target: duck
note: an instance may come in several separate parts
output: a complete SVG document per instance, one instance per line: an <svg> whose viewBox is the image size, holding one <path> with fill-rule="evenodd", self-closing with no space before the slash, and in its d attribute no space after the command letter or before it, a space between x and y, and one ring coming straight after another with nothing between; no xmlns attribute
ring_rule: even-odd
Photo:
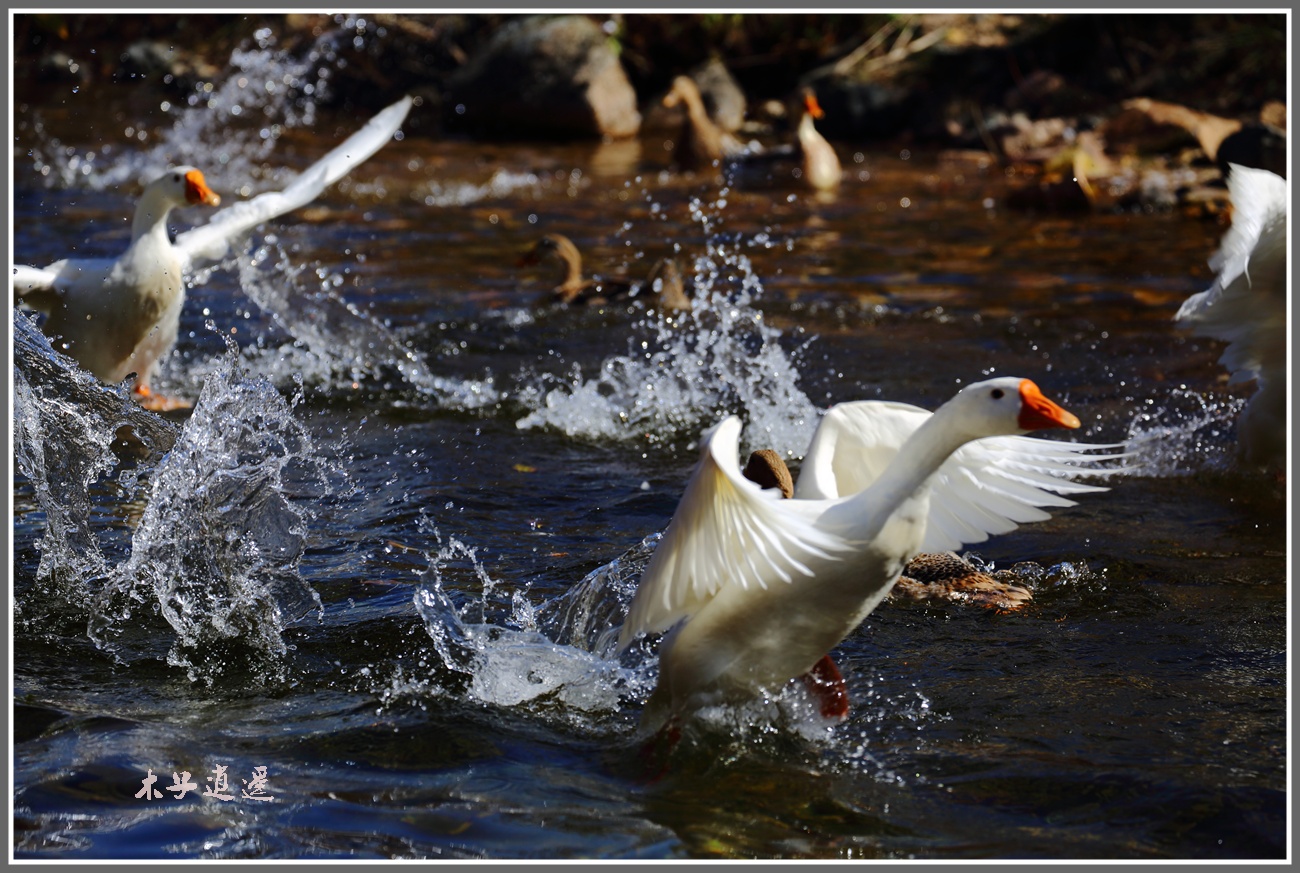
<svg viewBox="0 0 1300 873"><path fill-rule="evenodd" d="M1230 383L1255 382L1256 388L1236 420L1237 455L1246 466L1283 471L1287 461L1287 301L1288 194L1286 180L1271 171L1232 164L1226 180L1232 205L1232 222L1210 264L1217 274L1211 287L1184 300L1174 318L1179 325L1197 335L1227 342L1219 361L1230 373Z"/></svg>
<svg viewBox="0 0 1300 873"><path fill-rule="evenodd" d="M1079 428L1079 419L1045 396L1030 378L1000 377L970 384L915 426L900 445L877 452L885 462L864 487L837 498L804 498L789 499L744 477L739 462L740 418L729 415L704 436L698 462L678 506L639 581L618 636L620 652L642 636L659 633L659 679L641 715L642 729L672 731L694 711L708 706L750 699L811 673L805 684L822 692L822 710L847 714L847 690L828 653L859 625L889 593L908 561L933 541L953 542L949 529L939 524L940 536L931 537L931 522L950 502L960 505L948 511L966 522L961 535L973 541L1014 527L1020 519L1042 515L1036 505L1053 503L1053 496L1029 484L984 495L982 487L960 480L968 473L980 479L980 469L946 465L960 449L992 438L1022 435L1049 428Z"/></svg>
<svg viewBox="0 0 1300 873"><path fill-rule="evenodd" d="M947 601L970 604L1005 611L1017 609L1029 603L1034 597L1030 589L994 577L953 552L933 553L922 552L909 560L886 599L906 599L919 602ZM784 460L772 449L763 449L752 452L742 472L745 478L755 482L765 489L776 489L785 499L794 497L794 481ZM824 675L835 665L828 654L819 671ZM824 706L823 715L831 715Z"/></svg>
<svg viewBox="0 0 1300 873"><path fill-rule="evenodd" d="M157 411L188 408L186 401L158 394L151 386L159 362L175 345L188 279L197 268L226 259L234 242L255 227L305 205L392 139L414 103L409 96L381 111L363 127L296 178L282 191L265 193L215 212L207 222L168 239L167 221L173 210L193 206L220 206L221 197L209 187L201 169L191 166L171 167L144 186L133 213L131 242L117 258L66 258L40 268L20 264L12 269L11 287L20 305L47 314L42 329L56 341L56 347L102 381L117 384L134 374L133 396L146 408Z"/></svg>
<svg viewBox="0 0 1300 873"><path fill-rule="evenodd" d="M833 147L816 129L814 121L823 117L824 113L813 93L809 91L804 93L803 103L804 108L797 130L797 135L802 155L802 177L807 184L819 191L829 191L839 186L842 175L841 165Z"/></svg>
<svg viewBox="0 0 1300 873"><path fill-rule="evenodd" d="M688 310L692 308L675 261L670 258L659 259L653 266L645 282L639 283L626 277L588 278L583 274L581 253L571 239L560 233L551 233L543 236L519 258L518 266L534 266L546 261L555 261L560 267L560 282L538 300L538 305L558 304L567 305L599 305L618 300L622 301L634 299L643 289L655 294L662 308L670 310Z"/></svg>
<svg viewBox="0 0 1300 873"><path fill-rule="evenodd" d="M729 146L729 139L709 116L698 86L689 76L680 75L675 77L668 92L662 101L662 105L669 108L683 105L686 113L680 133L674 145L673 159L681 168L691 171L699 171L719 166L721 161L735 148Z"/></svg>
<svg viewBox="0 0 1300 873"><path fill-rule="evenodd" d="M1002 580L985 571L953 552L922 553L910 560L890 594L890 599L904 599L916 602L954 602L982 607L1005 613L1019 609L1033 601L1033 593L1029 588Z"/></svg>

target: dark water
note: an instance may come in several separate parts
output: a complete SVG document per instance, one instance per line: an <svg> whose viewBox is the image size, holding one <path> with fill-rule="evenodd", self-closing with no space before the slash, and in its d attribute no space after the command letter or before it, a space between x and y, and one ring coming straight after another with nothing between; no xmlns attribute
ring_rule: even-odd
<svg viewBox="0 0 1300 873"><path fill-rule="evenodd" d="M1011 212L998 205L1015 180L973 158L838 145L850 174L835 197L810 197L780 161L739 170L724 184L667 173L659 142L606 146L451 143L415 135L389 145L311 208L266 227L244 256L191 290L177 352L164 364L162 387L196 402L195 412L161 421L61 367L32 331L19 330L14 406L19 473L14 478L14 855L23 858L623 858L1236 859L1286 856L1287 527L1283 487L1232 463L1232 421L1244 393L1224 386L1215 344L1182 336L1170 322L1181 300L1206 287L1220 226L1162 210L1069 217ZM1030 607L1005 614L969 606L885 603L835 652L854 702L848 721L828 728L794 694L711 716L691 728L658 779L649 774L634 725L655 678L652 649L615 661L594 653L601 632L617 625L656 534L666 526L694 462L697 434L730 411L747 418L744 450L771 445L797 461L822 409L837 401L881 397L935 407L964 383L995 373L1030 376L1084 420L1081 440L1131 440L1138 468L1045 521L971 549L1035 590ZM124 135L158 113L43 91L18 95L14 246L19 263L120 250L137 174L156 143L201 165L225 198L278 183L262 166L300 169L358 122L321 111L266 151L190 114L152 128L145 144ZM655 258L675 252L698 283L696 313L674 325L639 307L534 312L550 273L517 268L516 257L545 231L572 236L593 272L644 274ZM198 787L186 797L138 798L150 769L164 791L184 771ZM285 60L254 52L243 69L280 73ZM224 766L235 800L203 798ZM144 442L114 443L114 431L130 421Z"/></svg>

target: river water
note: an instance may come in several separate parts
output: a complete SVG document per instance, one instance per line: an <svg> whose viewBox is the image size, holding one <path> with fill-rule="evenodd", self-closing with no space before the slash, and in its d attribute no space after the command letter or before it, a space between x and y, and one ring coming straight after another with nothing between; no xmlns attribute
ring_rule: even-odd
<svg viewBox="0 0 1300 873"><path fill-rule="evenodd" d="M837 143L847 174L838 194L814 198L796 181L790 160L756 161L718 180L669 172L662 142L552 145L447 141L420 134L416 107L407 131L309 208L265 226L238 258L198 278L158 385L196 406L161 419L66 365L21 312L15 312L13 544L14 854L22 858L433 858L1180 859L1281 858L1287 853L1287 530L1284 485L1233 462L1232 422L1247 392L1222 378L1216 344L1184 336L1171 321L1182 299L1207 287L1221 225L1160 208L1070 216L1008 211L1005 196L1019 181L978 157ZM635 722L656 677L652 645L616 659L601 652L694 466L699 433L729 412L746 418L742 449L775 447L796 466L821 410L838 401L881 397L935 408L963 384L992 374L1029 376L1084 421L1078 440L1130 442L1131 466L1053 517L970 549L1035 592L1029 607L1005 614L969 605L886 602L835 652L853 700L848 720L827 726L792 692L700 719L661 768L647 766ZM211 108L161 110L47 87L17 94L13 244L19 264L121 250L138 174L169 158L199 164L227 203L283 183L361 122L279 94L270 84L304 72L267 47L231 59L253 88L217 91ZM534 308L554 277L516 261L543 232L571 236L593 273L643 276L655 259L674 253L694 281L694 312L669 318L639 303L572 310ZM235 104L283 124L267 139L231 120ZM178 800L173 773L196 786Z"/></svg>

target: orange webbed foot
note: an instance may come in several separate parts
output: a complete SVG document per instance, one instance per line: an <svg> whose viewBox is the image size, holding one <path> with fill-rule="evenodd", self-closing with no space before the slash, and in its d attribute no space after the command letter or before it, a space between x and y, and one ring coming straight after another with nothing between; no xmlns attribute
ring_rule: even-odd
<svg viewBox="0 0 1300 873"><path fill-rule="evenodd" d="M146 409L156 412L161 412L192 408L192 404L183 400L154 393L147 385L137 384L133 390L134 398Z"/></svg>
<svg viewBox="0 0 1300 873"><path fill-rule="evenodd" d="M640 756L645 766L645 778L648 785L657 782L667 773L671 753L681 739L682 731L678 719L674 716L657 730L641 747Z"/></svg>
<svg viewBox="0 0 1300 873"><path fill-rule="evenodd" d="M821 715L826 718L841 720L847 717L849 710L849 704L847 688L841 673L829 654L822 657L812 668L800 678L811 695L819 702Z"/></svg>

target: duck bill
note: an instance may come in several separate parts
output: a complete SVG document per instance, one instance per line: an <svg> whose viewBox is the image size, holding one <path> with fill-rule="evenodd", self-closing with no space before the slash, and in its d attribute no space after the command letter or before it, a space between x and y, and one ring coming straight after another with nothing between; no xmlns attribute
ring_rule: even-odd
<svg viewBox="0 0 1300 873"><path fill-rule="evenodd" d="M1081 425L1077 417L1044 396L1036 384L1025 378L1020 385L1021 409L1018 420L1019 426L1026 431L1056 427L1077 428Z"/></svg>
<svg viewBox="0 0 1300 873"><path fill-rule="evenodd" d="M186 199L191 204L216 206L220 204L220 197L207 185L202 172L196 169L188 171L185 176L186 188Z"/></svg>

